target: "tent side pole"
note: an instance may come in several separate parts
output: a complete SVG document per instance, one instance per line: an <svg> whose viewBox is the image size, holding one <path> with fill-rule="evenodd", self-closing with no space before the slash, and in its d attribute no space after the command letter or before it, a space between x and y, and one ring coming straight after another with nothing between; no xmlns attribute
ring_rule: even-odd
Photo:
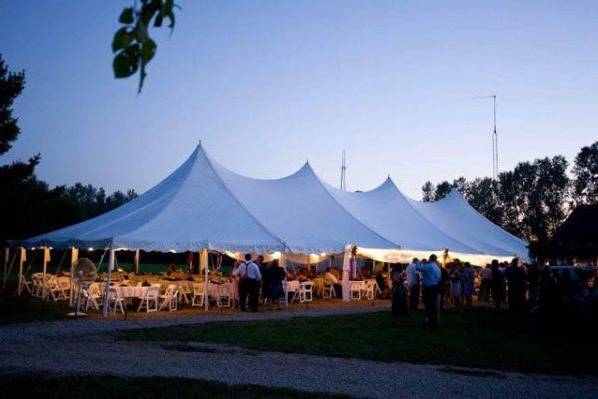
<svg viewBox="0 0 598 399"><path fill-rule="evenodd" d="M72 248L71 246L71 257L70 278L70 294L69 299L71 307L72 306L74 305L74 300L73 296L74 292L74 267L78 259L78 249L73 246Z"/></svg>
<svg viewBox="0 0 598 399"><path fill-rule="evenodd" d="M202 248L200 251L199 261L200 265L200 273L203 267L204 273L204 306L206 312L209 308L209 295L208 291L209 285L209 281L208 258L208 252L206 248Z"/></svg>
<svg viewBox="0 0 598 399"><path fill-rule="evenodd" d="M111 280L111 276L114 266L115 250L112 248L110 248L109 251L108 272L106 282L104 299L103 312L104 317L106 318L108 314L109 294L110 284Z"/></svg>
<svg viewBox="0 0 598 399"><path fill-rule="evenodd" d="M49 248L44 246L43 249L43 276L42 285L43 283L42 290L42 299L46 300L47 292L47 285L46 287L47 279L47 264L49 257Z"/></svg>
<svg viewBox="0 0 598 399"><path fill-rule="evenodd" d="M280 258L279 262L281 267L285 270L285 281L284 292L285 306L288 307L288 277L287 273L286 256L285 252L281 252Z"/></svg>
<svg viewBox="0 0 598 399"><path fill-rule="evenodd" d="M342 283L342 298L343 302L350 302L350 284L349 277L351 257L350 247L348 245L345 249L343 257Z"/></svg>
<svg viewBox="0 0 598 399"><path fill-rule="evenodd" d="M30 291L32 290L27 287L25 277L23 274L24 264L26 261L26 248L22 247L18 248L19 254L19 282L17 290L17 294L20 295L22 294L23 288L28 288L28 289L31 295L32 292Z"/></svg>
<svg viewBox="0 0 598 399"><path fill-rule="evenodd" d="M135 252L134 260L135 274L139 274L140 255L140 251L138 248Z"/></svg>

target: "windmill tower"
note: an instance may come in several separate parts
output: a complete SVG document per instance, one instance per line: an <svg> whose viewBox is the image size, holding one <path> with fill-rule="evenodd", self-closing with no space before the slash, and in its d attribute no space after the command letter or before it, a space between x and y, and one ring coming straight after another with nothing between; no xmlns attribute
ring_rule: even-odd
<svg viewBox="0 0 598 399"><path fill-rule="evenodd" d="M344 191L346 190L346 168L345 154L345 150L343 150L342 153L342 162L341 167L340 182L340 186L339 188Z"/></svg>

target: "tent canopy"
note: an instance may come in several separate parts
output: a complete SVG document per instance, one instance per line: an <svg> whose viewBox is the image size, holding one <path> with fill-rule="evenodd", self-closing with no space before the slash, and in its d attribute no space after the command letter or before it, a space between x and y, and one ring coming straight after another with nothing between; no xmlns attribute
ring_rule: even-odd
<svg viewBox="0 0 598 399"><path fill-rule="evenodd" d="M303 254L343 253L349 245L375 250L379 254L385 251L404 254L441 251L445 249L462 254L503 257L517 255L527 259L527 250L525 242L509 234L480 215L455 190L444 199L433 203L424 203L410 199L403 195L390 178L373 191L354 193L339 190L321 181L308 163L290 176L274 180L255 179L239 175L214 162L200 144L187 160L169 176L147 192L121 207L86 221L13 244L28 246L123 248L179 252L204 248L221 251L261 253L278 251Z"/></svg>

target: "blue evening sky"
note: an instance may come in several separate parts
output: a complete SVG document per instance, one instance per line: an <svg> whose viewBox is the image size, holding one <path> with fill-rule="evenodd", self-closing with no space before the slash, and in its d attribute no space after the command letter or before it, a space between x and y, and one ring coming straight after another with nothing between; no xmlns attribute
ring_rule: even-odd
<svg viewBox="0 0 598 399"><path fill-rule="evenodd" d="M598 139L598 1L588 1L297 1L180 1L176 30L170 38L166 29L152 31L158 42L158 53L148 68L148 78L141 96L136 95L137 77L121 81L112 78L110 45L120 10L132 1L0 1L0 51L12 69L26 69L27 87L14 106L23 132L11 152L0 158L0 164L42 153L38 175L53 184L91 183L109 190L134 188L142 193L177 167L201 139L211 156L230 169L253 177L272 178L291 174L307 160L325 181L338 186L341 150L348 151L347 185L350 190L374 188L389 174L406 193L420 199L420 188L425 181L490 175L491 171L491 101L471 97L497 93L501 169L511 168L519 161L563 153L571 162L579 148Z"/></svg>

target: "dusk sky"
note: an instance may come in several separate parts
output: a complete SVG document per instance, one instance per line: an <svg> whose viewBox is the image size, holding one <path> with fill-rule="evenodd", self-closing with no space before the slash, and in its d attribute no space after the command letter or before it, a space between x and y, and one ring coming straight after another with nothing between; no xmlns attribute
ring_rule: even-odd
<svg viewBox="0 0 598 399"><path fill-rule="evenodd" d="M379 185L389 173L403 191L420 199L422 185L427 179L437 182L463 176L469 179L491 174L492 100L472 97L497 93L500 170L510 169L519 161L563 153L571 163L579 148L598 140L598 1L442 1L178 1L177 25L171 37L167 28L151 31L158 44L158 53L148 67L148 77L142 94L136 95L138 76L124 80L113 79L111 44L120 11L132 1L0 1L0 52L12 70L26 69L26 90L14 105L22 133L11 151L0 158L2 164L41 153L38 175L53 185L84 182L111 190L133 188L142 193L174 170L193 150L199 139L217 162L241 174L262 178L284 177L301 167L307 158L323 180L338 186L341 150L348 152L347 187L351 190L367 190Z"/></svg>

